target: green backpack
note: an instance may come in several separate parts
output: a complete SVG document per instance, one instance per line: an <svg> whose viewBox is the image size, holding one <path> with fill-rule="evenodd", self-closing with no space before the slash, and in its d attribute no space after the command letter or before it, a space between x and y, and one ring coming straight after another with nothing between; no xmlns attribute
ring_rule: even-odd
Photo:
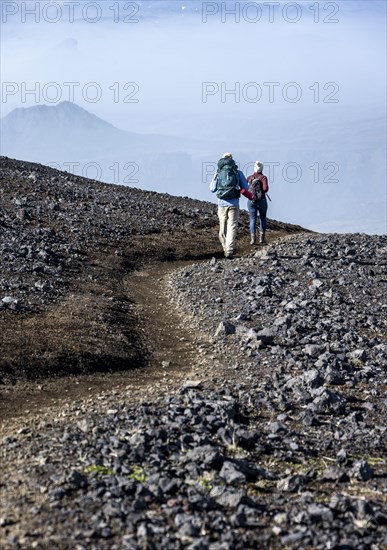
<svg viewBox="0 0 387 550"><path fill-rule="evenodd" d="M234 199L239 199L240 195L239 175L236 163L233 159L222 159L218 162L217 185L217 190L216 194L219 199L227 200Z"/></svg>

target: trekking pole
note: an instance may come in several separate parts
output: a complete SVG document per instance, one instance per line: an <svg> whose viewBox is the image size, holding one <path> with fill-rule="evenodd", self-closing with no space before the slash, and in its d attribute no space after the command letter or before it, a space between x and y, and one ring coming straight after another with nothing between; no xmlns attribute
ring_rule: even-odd
<svg viewBox="0 0 387 550"><path fill-rule="evenodd" d="M271 203L272 201L269 195L266 193L266 197L268 198Z"/></svg>

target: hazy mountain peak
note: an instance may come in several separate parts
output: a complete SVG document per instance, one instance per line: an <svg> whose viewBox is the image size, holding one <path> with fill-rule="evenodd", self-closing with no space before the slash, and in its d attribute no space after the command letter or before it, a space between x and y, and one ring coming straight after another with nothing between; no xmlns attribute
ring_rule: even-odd
<svg viewBox="0 0 387 550"><path fill-rule="evenodd" d="M139 183L133 174L137 174L141 165L144 178L148 172L151 182L156 165L159 181L162 173L168 184L191 163L190 155L183 150L191 150L194 144L180 138L158 135L137 134L119 129L76 104L68 101L64 101L54 106L40 105L15 109L1 120L2 141L1 146L1 154L9 157L26 159L26 160L65 166L69 163L78 162L77 168L83 175L83 165L93 163L102 170L99 178L109 182L113 176L115 183L122 179L126 183ZM109 167L120 165L119 175Z"/></svg>
<svg viewBox="0 0 387 550"><path fill-rule="evenodd" d="M31 123L48 124L62 124L71 125L75 130L78 126L99 127L105 129L114 127L112 125L76 104L69 101L64 101L54 105L37 105L30 107L25 107L17 108L10 112L2 121L12 124L27 124Z"/></svg>

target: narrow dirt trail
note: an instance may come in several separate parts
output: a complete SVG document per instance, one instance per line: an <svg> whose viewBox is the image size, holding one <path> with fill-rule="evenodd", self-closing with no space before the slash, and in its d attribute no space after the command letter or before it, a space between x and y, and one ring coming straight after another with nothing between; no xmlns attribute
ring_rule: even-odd
<svg viewBox="0 0 387 550"><path fill-rule="evenodd" d="M111 373L101 373L46 379L36 382L20 382L11 387L1 388L1 434L5 436L37 425L44 419L56 417L83 401L93 402L93 408L98 411L98 397L105 392L115 392L117 400L123 399L131 404L144 400L153 399L159 395L177 390L185 379L197 379L206 364L210 367L212 359L208 358L205 350L209 345L209 340L206 335L191 331L185 325L181 316L167 294L168 277L172 272L180 267L194 263L193 261L161 263L134 271L123 280L123 289L134 303L138 322L138 328L149 354L146 367Z"/></svg>
<svg viewBox="0 0 387 550"><path fill-rule="evenodd" d="M136 330L140 333L142 342L148 354L145 358L145 366L116 372L96 372L91 374L44 378L36 382L27 381L0 387L0 433L4 436L39 425L42 420L48 421L74 413L81 402L87 402L95 412L99 411L99 399L105 392L114 393L116 400L124 400L129 404L134 404L140 401L153 400L157 396L178 391L185 379L210 379L212 373L216 376L219 359L210 353L211 344L209 335L190 328L186 318L179 312L171 300L167 288L169 276L175 269L209 260L199 259L190 260L166 261L146 265L125 275L122 281L122 290L134 305L137 322ZM238 255L241 257L253 251L246 241L241 240ZM279 231L272 231L270 242L286 237L286 233ZM209 246L205 249L211 258Z"/></svg>
<svg viewBox="0 0 387 550"><path fill-rule="evenodd" d="M181 315L171 301L167 291L168 278L171 273L180 267L192 264L194 262L173 262L166 265L161 264L134 272L125 282L127 294L136 302L140 328L143 333L143 340L150 353L148 368L154 375L163 378L172 376L184 378L202 371L201 367L204 360L200 360L200 351L209 346L209 341L205 334L189 330Z"/></svg>

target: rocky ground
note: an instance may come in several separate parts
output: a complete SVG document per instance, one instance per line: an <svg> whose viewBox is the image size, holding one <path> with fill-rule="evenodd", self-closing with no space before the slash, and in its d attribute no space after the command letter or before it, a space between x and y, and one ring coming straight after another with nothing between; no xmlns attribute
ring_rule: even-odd
<svg viewBox="0 0 387 550"><path fill-rule="evenodd" d="M3 256L0 322L8 337L2 343L3 395L9 395L10 384L22 377L31 378L31 363L40 383L47 372L64 373L76 364L65 360L70 340L75 359L83 345L89 354L99 344L106 364L118 356L117 367L139 365L136 387L128 383L114 390L106 374L104 388L31 416L22 406L15 420L3 419L0 539L3 548L37 549L237 549L252 548L381 549L387 547L386 474L386 323L387 241L385 237L292 234L296 229L273 223L268 247L240 247L239 257L232 261L216 258L216 219L213 205L104 185L29 164L2 159L3 169L0 231ZM54 322L64 321L56 344L62 347L60 354L30 328L43 319L50 331ZM112 213L119 198L135 221L126 229L124 212ZM146 238L150 205L160 232ZM10 332L23 325L23 354ZM113 327L129 336L123 345L109 337ZM192 263L179 268L165 261L189 256ZM59 208L48 211L52 195L56 194ZM51 286L37 292L35 283L42 280ZM144 265L147 254L156 262L153 267ZM38 356L49 348L51 353L41 363ZM68 338L69 326L76 327L76 337ZM13 200L26 195L23 207ZM248 231L242 220L241 241ZM40 193L47 193L48 201L39 201ZM99 362L89 361L89 372ZM38 187L28 195L31 182ZM21 242L28 251L20 255ZM49 254L43 261L40 250ZM188 217L195 207L198 215Z"/></svg>
<svg viewBox="0 0 387 550"><path fill-rule="evenodd" d="M46 375L93 372L100 370L126 368L143 364L144 351L141 336L137 332L135 314L131 300L125 293L124 282L129 273L144 263L206 258L219 253L215 204L114 185L107 185L42 166L0 157L0 252L2 261L0 275L0 341L2 353L0 359L0 381L7 383L23 378L35 379ZM273 232L293 232L301 228L272 221L269 226ZM242 218L242 228L247 229L247 215Z"/></svg>
<svg viewBox="0 0 387 550"><path fill-rule="evenodd" d="M36 378L50 374L103 370L108 362L111 368L123 368L142 363L143 350L136 330L132 305L122 290L122 280L140 261L152 254L156 260L172 259L182 253L179 243L182 234L210 231L215 226L214 205L110 185L105 185L39 165L2 158L0 176L0 250L2 261L0 277L0 320L2 356L0 360L0 376L6 382L24 378ZM193 242L192 255L199 254Z"/></svg>
<svg viewBox="0 0 387 550"><path fill-rule="evenodd" d="M297 495L292 508L279 516L277 507L272 508L272 518L281 517L269 541L280 546L335 548L344 547L381 548L386 544L386 458L387 306L385 298L387 279L387 238L362 235L297 235L237 262L222 263L214 260L206 265L188 267L171 278L171 289L177 302L198 329L213 334L216 352L223 357L227 384L247 409L249 430L254 425L254 441L244 458L255 456L255 466L270 466L272 503L286 495ZM357 514L357 505L364 511Z"/></svg>

